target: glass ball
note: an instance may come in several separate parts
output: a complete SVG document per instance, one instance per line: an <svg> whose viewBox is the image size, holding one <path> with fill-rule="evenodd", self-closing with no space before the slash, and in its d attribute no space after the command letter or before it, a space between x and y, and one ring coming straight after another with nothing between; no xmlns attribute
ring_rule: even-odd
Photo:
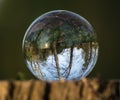
<svg viewBox="0 0 120 100"><path fill-rule="evenodd" d="M22 46L23 52L28 69L32 72L32 74L38 78L38 79L46 81L65 80L79 80L83 77L87 76L91 71L95 65L97 60L99 47L98 44L96 37L96 33L95 33L93 28L89 22L86 19L79 15L75 13L69 11L63 10L54 10L56 11L51 11L42 15L35 20L29 27L27 30L23 39L23 44Z"/></svg>

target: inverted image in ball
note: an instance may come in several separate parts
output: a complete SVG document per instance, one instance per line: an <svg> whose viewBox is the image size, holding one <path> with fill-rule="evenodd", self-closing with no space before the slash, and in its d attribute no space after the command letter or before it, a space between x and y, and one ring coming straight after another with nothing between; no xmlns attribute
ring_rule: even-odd
<svg viewBox="0 0 120 100"><path fill-rule="evenodd" d="M98 55L98 44L94 30L90 24L86 19L75 13L69 11L63 10L56 10L44 14L36 19L29 27L26 32L23 41L23 51L26 63L28 68L35 76L41 80L51 81L64 79L65 80L79 80L89 74L95 65Z"/></svg>

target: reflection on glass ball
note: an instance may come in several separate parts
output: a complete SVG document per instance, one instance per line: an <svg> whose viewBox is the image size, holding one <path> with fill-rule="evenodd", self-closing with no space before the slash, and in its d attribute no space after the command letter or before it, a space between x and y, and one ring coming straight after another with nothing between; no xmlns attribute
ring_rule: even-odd
<svg viewBox="0 0 120 100"><path fill-rule="evenodd" d="M83 77L87 76L91 71L95 65L98 55L98 44L96 39L96 35L93 28L92 27L88 21L79 15L75 13L69 11L63 10L56 10L44 14L36 19L29 27L26 32L23 41L23 51L26 63L28 68L35 76L41 80L49 81L60 80L62 79L67 80L79 80Z"/></svg>

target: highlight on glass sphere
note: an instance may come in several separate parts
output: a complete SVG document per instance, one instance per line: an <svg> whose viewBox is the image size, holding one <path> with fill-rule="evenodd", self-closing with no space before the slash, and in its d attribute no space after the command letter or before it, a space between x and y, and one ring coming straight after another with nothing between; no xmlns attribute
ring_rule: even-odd
<svg viewBox="0 0 120 100"><path fill-rule="evenodd" d="M69 11L63 10L55 10L44 14L39 17L31 24L27 30L23 39L23 43L22 46L23 52L28 69L32 72L32 74L38 78L38 79L46 81L67 80L79 80L83 77L87 76L92 70L96 63L98 55L98 50L99 48L98 43L96 37L96 33L95 33L93 28L89 22L86 19L79 15L75 13Z"/></svg>

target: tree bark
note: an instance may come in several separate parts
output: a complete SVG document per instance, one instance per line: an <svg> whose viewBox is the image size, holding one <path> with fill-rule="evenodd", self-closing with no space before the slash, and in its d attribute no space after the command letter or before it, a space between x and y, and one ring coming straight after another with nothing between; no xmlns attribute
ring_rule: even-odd
<svg viewBox="0 0 120 100"><path fill-rule="evenodd" d="M103 80L98 78L90 79L83 78L82 80L78 81L63 81L49 82L45 82L36 80L20 81L0 81L0 100L120 100L120 80L108 80L110 81Z"/></svg>
<svg viewBox="0 0 120 100"><path fill-rule="evenodd" d="M59 61L56 48L56 42L53 42L53 51L55 59L57 69L58 75L59 80L61 78L60 75L60 70Z"/></svg>
<svg viewBox="0 0 120 100"><path fill-rule="evenodd" d="M68 71L66 78L68 78L71 70L72 65L73 53L73 47L71 47L70 52L70 62L68 68L69 68Z"/></svg>

